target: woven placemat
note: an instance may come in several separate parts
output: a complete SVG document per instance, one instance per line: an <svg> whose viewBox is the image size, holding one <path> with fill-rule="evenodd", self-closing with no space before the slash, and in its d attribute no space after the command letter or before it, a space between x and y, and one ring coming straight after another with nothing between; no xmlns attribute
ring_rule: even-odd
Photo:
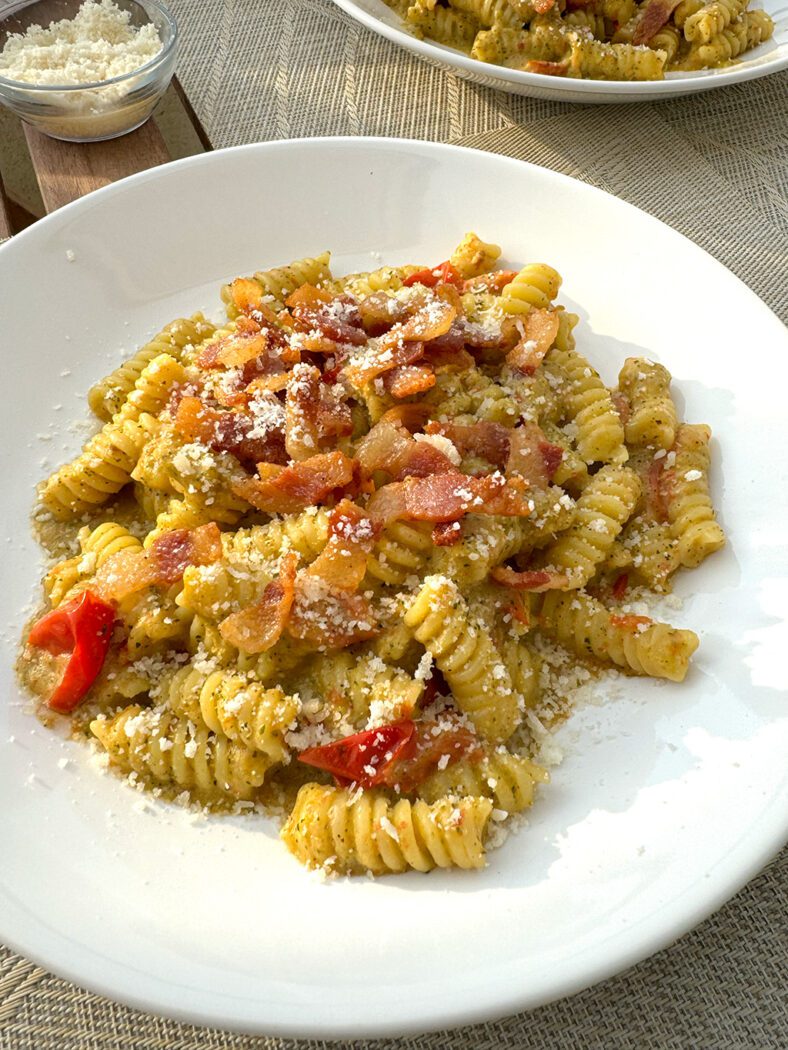
<svg viewBox="0 0 788 1050"><path fill-rule="evenodd" d="M438 71L358 26L328 0L170 0L181 25L182 53L179 75L214 146L310 135L385 135L457 142L535 162L604 188L668 222L726 264L782 317L788 320L788 123L785 111L788 74L683 99L626 106L581 107L504 95ZM672 947L618 977L567 1000L499 1022L413 1039L331 1044L357 1050L375 1045L376 1050L498 1050L644 1050L783 1050L788 1044L788 950L784 924L788 908L788 849L718 913ZM0 948L0 1050L313 1050L330 1044L243 1037L170 1022L133 1011L79 989Z"/></svg>

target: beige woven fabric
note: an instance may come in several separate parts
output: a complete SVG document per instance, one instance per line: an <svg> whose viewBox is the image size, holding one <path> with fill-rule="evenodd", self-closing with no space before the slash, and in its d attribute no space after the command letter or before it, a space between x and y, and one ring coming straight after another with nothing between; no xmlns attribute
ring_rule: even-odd
<svg viewBox="0 0 788 1050"><path fill-rule="evenodd" d="M383 135L454 141L528 160L595 184L656 215L700 244L732 269L784 319L788 319L788 75L782 75L685 99L632 106L580 107L503 95L433 69L355 24L327 0L169 0L180 21L182 40L180 77L214 146L314 135ZM673 946L621 976L567 1000L499 1022L416 1039L331 1045L382 1050L530 1050L783 1050L788 1044L788 850L712 919ZM316 1050L330 1044L250 1038L194 1028L140 1014L80 990L0 948L0 1050Z"/></svg>

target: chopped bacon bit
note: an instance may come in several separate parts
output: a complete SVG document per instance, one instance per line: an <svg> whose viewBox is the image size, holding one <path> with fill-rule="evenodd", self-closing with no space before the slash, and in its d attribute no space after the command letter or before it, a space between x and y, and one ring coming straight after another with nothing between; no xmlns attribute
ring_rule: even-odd
<svg viewBox="0 0 788 1050"><path fill-rule="evenodd" d="M425 356L432 358L452 361L459 352L464 349L465 345L464 323L464 318L455 318L450 327L444 334L425 343Z"/></svg>
<svg viewBox="0 0 788 1050"><path fill-rule="evenodd" d="M420 431L428 419L432 410L430 406L421 402L415 402L406 404L395 406L385 412L378 422L383 423L400 423L411 432Z"/></svg>
<svg viewBox="0 0 788 1050"><path fill-rule="evenodd" d="M533 375L554 342L559 328L559 318L557 312L543 309L532 309L526 316L523 323L524 333L517 345L507 354L506 361L513 368L527 375Z"/></svg>
<svg viewBox="0 0 788 1050"><path fill-rule="evenodd" d="M291 293L285 301L285 305L289 308L302 307L313 308L318 309L330 301L332 297L330 292L325 289L320 289L313 285L305 284L300 286Z"/></svg>
<svg viewBox="0 0 788 1050"><path fill-rule="evenodd" d="M468 513L480 513L507 516L527 516L530 512L529 502L524 494L528 484L521 478L505 478L499 474L471 476L455 471L421 478L412 477L384 486L373 495L367 507L368 513L384 523L396 520L424 520L436 522L456 521Z"/></svg>
<svg viewBox="0 0 788 1050"><path fill-rule="evenodd" d="M280 559L277 578L267 584L261 597L251 605L229 616L220 623L219 630L225 640L245 653L261 653L273 647L281 636L289 618L294 601L296 572L298 557L294 552L289 552Z"/></svg>
<svg viewBox="0 0 788 1050"><path fill-rule="evenodd" d="M149 586L169 586L182 578L185 568L189 565L204 565L213 563L222 557L221 535L218 526L213 522L193 530L177 529L161 533L147 550L124 549L111 556L97 571L95 579L95 590L103 597L118 601Z"/></svg>
<svg viewBox="0 0 788 1050"><path fill-rule="evenodd" d="M618 614L610 613L609 620L611 626L619 627L626 631L635 632L642 626L646 626L651 625L654 621L649 617L631 614Z"/></svg>
<svg viewBox="0 0 788 1050"><path fill-rule="evenodd" d="M386 331L394 324L404 321L409 314L408 305L385 292L377 292L358 301L358 308L364 329L368 334L379 335Z"/></svg>
<svg viewBox="0 0 788 1050"><path fill-rule="evenodd" d="M532 627L532 621L528 599L521 594L515 593L511 602L506 609L516 621L528 628Z"/></svg>
<svg viewBox="0 0 788 1050"><path fill-rule="evenodd" d="M287 387L286 403L285 447L292 460L306 460L318 451L319 441L318 416L321 387L319 368L302 363L293 367Z"/></svg>
<svg viewBox="0 0 788 1050"><path fill-rule="evenodd" d="M531 486L543 488L551 481L563 458L563 449L559 446L549 443L540 427L533 423L525 423L510 431L510 450L506 465L506 474L523 476Z"/></svg>
<svg viewBox="0 0 788 1050"><path fill-rule="evenodd" d="M628 587L628 573L621 573L616 579L613 584L611 591L612 597L618 601L623 599Z"/></svg>
<svg viewBox="0 0 788 1050"><path fill-rule="evenodd" d="M329 540L323 550L305 572L305 576L318 577L328 586L333 589L352 592L358 588L366 573L368 556L371 552L379 529L359 507L348 499L343 499L329 514Z"/></svg>
<svg viewBox="0 0 788 1050"><path fill-rule="evenodd" d="M360 346L367 342L367 336L363 329L361 315L354 299L347 295L340 295L328 302L314 296L321 296L319 289L312 289L308 292L303 292L303 299L294 305L292 312L295 331L301 333L304 348L313 352L326 353L334 353L339 343ZM299 294L304 290L299 289ZM312 301L308 301L311 295Z"/></svg>
<svg viewBox="0 0 788 1050"><path fill-rule="evenodd" d="M379 632L378 620L368 599L360 594L331 588L319 577L303 575L297 582L296 596L287 629L291 635L317 649L339 649L373 637Z"/></svg>
<svg viewBox="0 0 788 1050"><path fill-rule="evenodd" d="M435 546L443 547L456 545L462 539L462 529L460 521L451 521L449 522L440 522L435 525L432 531L432 541Z"/></svg>
<svg viewBox="0 0 788 1050"><path fill-rule="evenodd" d="M669 518L669 506L671 498L675 471L665 468L666 456L659 459L653 460L649 467L647 477L647 504L649 510L659 522L666 522Z"/></svg>
<svg viewBox="0 0 788 1050"><path fill-rule="evenodd" d="M498 295L517 275L517 271L505 270L498 270L465 280L463 287L463 292L489 292Z"/></svg>
<svg viewBox="0 0 788 1050"><path fill-rule="evenodd" d="M632 36L632 44L636 46L647 44L667 23L681 0L649 0L639 17Z"/></svg>
<svg viewBox="0 0 788 1050"><path fill-rule="evenodd" d="M409 477L426 477L430 475L454 471L454 466L445 454L428 442L417 442L402 424L383 418L371 428L357 446L356 454L364 469L370 474L378 470L384 470L396 481Z"/></svg>
<svg viewBox="0 0 788 1050"><path fill-rule="evenodd" d="M248 316L260 324L272 325L276 323L277 317L274 311L268 303L264 302L265 294L261 285L252 278L235 278L230 287L231 297L234 305L240 314Z"/></svg>
<svg viewBox="0 0 788 1050"><path fill-rule="evenodd" d="M250 464L260 460L282 463L286 460L282 430L277 427L272 428L262 437L250 437L256 425L251 415L235 411L220 411L204 404L198 397L184 397L179 404L175 418L175 429L188 441L204 444L217 451L229 452L243 462Z"/></svg>
<svg viewBox="0 0 788 1050"><path fill-rule="evenodd" d="M533 73L537 73L550 76L565 76L568 71L568 64L567 60L561 61L529 60L525 65L524 71ZM551 5L555 0L550 0Z"/></svg>
<svg viewBox="0 0 788 1050"><path fill-rule="evenodd" d="M439 723L425 720L416 722L414 734L408 744L386 769L380 779L380 783L404 793L414 791L438 766L442 758L448 757L447 766L461 759L477 761L482 758L483 752L478 739L470 729L456 721L452 724L445 719Z"/></svg>
<svg viewBox="0 0 788 1050"><path fill-rule="evenodd" d="M258 509L271 513L294 513L314 504L325 502L339 491L355 481L357 462L338 450L327 453L319 454L280 469L270 464L258 464L260 480L251 478L233 485L233 491Z"/></svg>
<svg viewBox="0 0 788 1050"><path fill-rule="evenodd" d="M182 528L167 531L156 537L149 549L143 556L149 558L157 576L157 582L169 585L174 583L181 578L186 567L190 562L193 550L189 529Z"/></svg>
<svg viewBox="0 0 788 1050"><path fill-rule="evenodd" d="M545 441L541 441L538 446L544 465L546 475L548 480L552 480L555 474L563 460L564 455L564 451L562 447Z"/></svg>
<svg viewBox="0 0 788 1050"><path fill-rule="evenodd" d="M384 386L391 395L399 399L415 395L431 388L436 382L435 374L430 366L420 365L406 365L395 368L384 374L383 379Z"/></svg>
<svg viewBox="0 0 788 1050"><path fill-rule="evenodd" d="M223 551L221 539L221 532L216 522L212 522L199 526L192 530L192 541L194 553L193 563L199 565L211 564L221 559L223 555Z"/></svg>
<svg viewBox="0 0 788 1050"><path fill-rule="evenodd" d="M502 469L506 466L510 450L510 436L514 431L497 423L485 421L479 421L473 424L467 425L450 422L429 422L424 429L429 434L442 434L452 441L462 456L471 455L479 456L495 466Z"/></svg>
<svg viewBox="0 0 788 1050"><path fill-rule="evenodd" d="M626 424L631 416L631 405L626 395L619 390L615 390L611 395L611 399L615 409L620 418L622 424Z"/></svg>
<svg viewBox="0 0 788 1050"><path fill-rule="evenodd" d="M535 11L539 14L545 14L555 5L555 0L532 0L532 5Z"/></svg>
<svg viewBox="0 0 788 1050"><path fill-rule="evenodd" d="M506 565L499 565L490 570L490 576L497 584L513 589L540 593L551 590L561 590L568 588L569 580L566 575L547 570L537 570L517 571Z"/></svg>
<svg viewBox="0 0 788 1050"><path fill-rule="evenodd" d="M360 355L343 368L344 375L352 383L361 386L380 375L397 367L411 364L423 357L424 345L419 341L394 343L393 345L384 345L382 341L387 335L379 340L377 346Z"/></svg>

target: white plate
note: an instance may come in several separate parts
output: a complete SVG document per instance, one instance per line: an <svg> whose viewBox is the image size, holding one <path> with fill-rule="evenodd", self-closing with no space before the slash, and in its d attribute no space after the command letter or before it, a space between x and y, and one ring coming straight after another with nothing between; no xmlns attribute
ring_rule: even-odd
<svg viewBox="0 0 788 1050"><path fill-rule="evenodd" d="M784 453L788 339L774 316L732 274L666 226L602 192L543 169L491 155L415 142L331 139L249 146L196 157L134 176L62 209L0 249L4 396L0 445L6 452L2 506L4 663L0 731L0 938L54 972L136 1007L206 1024L285 1036L370 1037L458 1024L532 1007L600 980L653 952L708 915L756 872L783 842L788 814L785 687L788 472ZM263 818L194 820L178 808L147 802L118 780L94 771L83 748L41 728L24 710L9 666L39 566L27 522L35 480L80 443L68 422L86 417L84 393L91 381L169 317L218 303L218 284L230 276L331 246L338 271L386 262L437 260L470 227L504 244L509 261L550 260L566 276L561 299L583 316L579 343L611 381L627 353L645 352L674 370L679 404L690 420L711 422L719 443L713 488L730 545L678 584L687 601L677 620L699 630L702 645L684 686L631 680L626 698L581 712L561 733L568 753L525 830L492 855L487 870L322 883L297 865Z"/></svg>
<svg viewBox="0 0 788 1050"><path fill-rule="evenodd" d="M726 68L685 73L668 73L663 81L638 82L579 80L518 71L472 59L466 53L413 35L399 16L381 0L335 0L338 6L364 26L414 53L431 64L469 80L495 89L538 98L586 103L619 103L671 98L758 78L788 68L788 0L752 0L752 6L763 8L775 20L775 32L772 38Z"/></svg>

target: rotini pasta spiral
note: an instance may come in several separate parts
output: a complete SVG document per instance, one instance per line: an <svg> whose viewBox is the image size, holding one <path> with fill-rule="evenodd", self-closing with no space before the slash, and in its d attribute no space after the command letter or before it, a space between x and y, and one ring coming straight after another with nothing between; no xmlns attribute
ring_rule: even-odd
<svg viewBox="0 0 788 1050"><path fill-rule="evenodd" d="M532 263L522 268L509 284L505 286L501 294L503 310L516 315L524 314L533 308L548 308L557 295L562 282L561 276L554 268L542 263Z"/></svg>
<svg viewBox="0 0 788 1050"><path fill-rule="evenodd" d="M90 723L91 731L107 750L113 764L125 772L133 772L156 783L180 787L204 802L213 803L228 799L246 800L252 798L256 789L262 785L269 763L267 758L208 730L205 726L178 719L164 708L145 708L131 704L110 718L99 718Z"/></svg>
<svg viewBox="0 0 788 1050"><path fill-rule="evenodd" d="M627 358L619 376L619 388L628 400L630 413L625 425L626 442L633 445L644 445L666 449L672 448L677 423L676 410L670 394L671 375L662 365L640 358Z"/></svg>
<svg viewBox="0 0 788 1050"><path fill-rule="evenodd" d="M708 473L710 464L710 428L703 424L682 424L677 431L675 449L675 464L673 468L673 482L668 505L671 533L677 544L678 559L685 567L695 567L710 554L724 546L725 538L723 531L716 521L709 491Z"/></svg>
<svg viewBox="0 0 788 1050"><path fill-rule="evenodd" d="M569 417L577 428L576 446L579 453L586 462L623 463L628 458L624 441L624 430L609 393L595 369L575 350L562 350L556 345L549 353L545 363L550 372L555 374L560 384L560 391Z"/></svg>
<svg viewBox="0 0 788 1050"><path fill-rule="evenodd" d="M275 307L281 309L286 298L295 290L305 284L317 285L331 280L330 264L330 252L325 252L315 257L307 257L296 260L285 266L256 272L251 279L257 284L262 295ZM233 321L240 313L234 303L231 285L224 285L221 291L221 296L226 308L227 316Z"/></svg>
<svg viewBox="0 0 788 1050"><path fill-rule="evenodd" d="M619 615L606 608L602 603L584 592L566 593L552 592L545 595L539 623L562 644L581 657L594 657L640 674L682 682L686 675L690 658L699 644L697 636L691 631L674 628L664 623L650 621L638 616Z"/></svg>
<svg viewBox="0 0 788 1050"><path fill-rule="evenodd" d="M311 867L326 867L339 873L356 873L368 871L378 874L402 872L411 869L427 872L436 867L481 868L484 864L484 838L493 803L487 798L442 799L430 805L422 801L410 802L404 799L392 804L383 793L367 790L354 799L345 790L308 783L300 790L293 810L281 833L285 845L301 862Z"/></svg>
<svg viewBox="0 0 788 1050"><path fill-rule="evenodd" d="M498 748L478 761L464 760L451 764L444 770L437 770L418 787L418 796L430 804L448 796L463 797L486 797L493 800L495 807L508 813L518 813L530 807L534 800L536 785L547 782L549 778L545 770L527 758L511 753L502 748Z"/></svg>
<svg viewBox="0 0 788 1050"><path fill-rule="evenodd" d="M567 574L569 588L582 587L590 580L611 549L614 542L636 505L641 492L641 483L636 473L629 468L607 465L592 477L577 502L573 522L545 552L544 556L546 564Z"/></svg>
<svg viewBox="0 0 788 1050"><path fill-rule="evenodd" d="M266 688L249 677L218 669L208 675L188 664L160 684L157 695L174 714L198 724L202 721L214 733L220 734L266 756L270 765L287 761L288 750L284 742L284 734L293 723L299 711L299 703L295 698L286 695L280 687Z"/></svg>
<svg viewBox="0 0 788 1050"><path fill-rule="evenodd" d="M198 344L213 334L215 327L206 320L200 312L189 318L177 319L169 324L130 358L102 380L92 386L88 393L88 402L91 409L101 420L108 421L120 410L145 368L158 356L164 353L178 360L184 347L189 344Z"/></svg>
<svg viewBox="0 0 788 1050"><path fill-rule="evenodd" d="M460 709L470 717L479 733L486 739L496 742L505 741L512 734L520 719L518 701L507 670L490 637L471 622L467 605L455 583L446 576L427 577L405 617L405 623L430 653L444 676Z"/></svg>

